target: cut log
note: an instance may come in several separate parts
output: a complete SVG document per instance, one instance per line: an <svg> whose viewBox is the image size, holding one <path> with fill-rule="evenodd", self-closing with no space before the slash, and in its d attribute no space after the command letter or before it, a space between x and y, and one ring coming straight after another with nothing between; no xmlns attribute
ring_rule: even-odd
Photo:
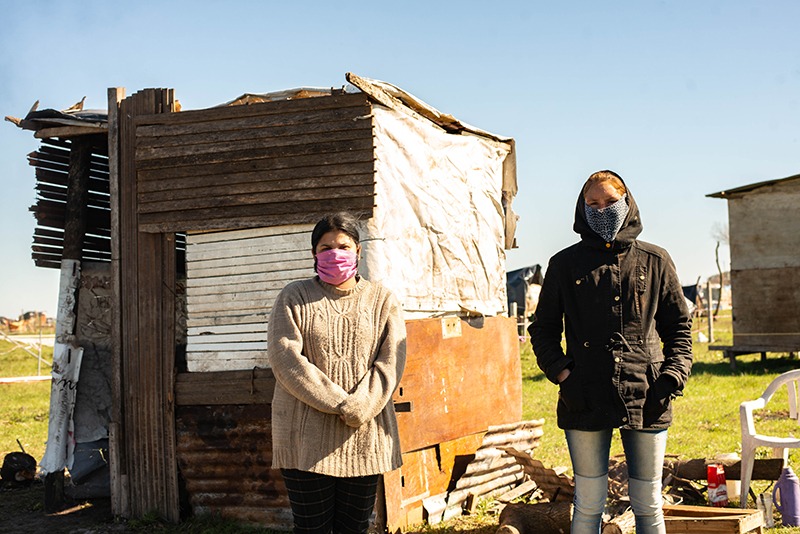
<svg viewBox="0 0 800 534"><path fill-rule="evenodd" d="M726 480L741 480L741 460L714 460L700 459L682 460L669 458L664 461L664 469L669 471L676 476L684 479L695 480L707 480L707 464L722 464L724 467ZM783 458L772 458L770 459L756 459L753 469L752 480L778 480L783 466Z"/></svg>
<svg viewBox="0 0 800 534"><path fill-rule="evenodd" d="M499 528L495 534L566 534L570 532L571 516L571 503L565 502L529 504L520 503L507 505L501 512L499 520Z"/></svg>
<svg viewBox="0 0 800 534"><path fill-rule="evenodd" d="M632 510L629 509L620 515L615 517L608 522L603 524L602 529L602 534L633 534L635 531L635 518Z"/></svg>

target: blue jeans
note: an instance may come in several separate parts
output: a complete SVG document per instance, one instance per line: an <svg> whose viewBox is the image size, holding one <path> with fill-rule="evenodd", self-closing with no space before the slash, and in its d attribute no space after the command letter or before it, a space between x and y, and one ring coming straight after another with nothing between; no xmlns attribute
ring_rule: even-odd
<svg viewBox="0 0 800 534"><path fill-rule="evenodd" d="M608 495L608 470L612 429L596 431L565 430L565 432L575 477L574 505L571 530L571 534L600 534L602 516ZM667 430L646 431L619 429L625 453L629 476L628 492L634 514L637 534L665 534L665 529L662 508L661 481L667 437Z"/></svg>

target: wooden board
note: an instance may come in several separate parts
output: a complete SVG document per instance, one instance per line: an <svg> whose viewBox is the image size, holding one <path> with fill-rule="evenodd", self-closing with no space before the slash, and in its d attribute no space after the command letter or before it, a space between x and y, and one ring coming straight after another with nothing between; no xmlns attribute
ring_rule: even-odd
<svg viewBox="0 0 800 534"><path fill-rule="evenodd" d="M121 503L121 508L135 518L154 511L170 521L177 522L179 518L177 464L175 444L174 390L176 333L175 308L176 280L176 243L174 234L144 234L138 229L136 161L134 156L135 136L132 118L139 114L170 113L174 104L173 92L164 88L141 91L122 101L110 130L119 132L118 164L114 199L119 201L119 214L113 238L119 242L119 264L115 270L119 285L120 343L119 373L121 414L116 442L122 447L120 474L127 486L127 503Z"/></svg>
<svg viewBox="0 0 800 534"><path fill-rule="evenodd" d="M730 534L742 534L752 532L761 532L764 521L762 510L722 508L680 505L664 505L663 509L667 534L700 534L707 533Z"/></svg>
<svg viewBox="0 0 800 534"><path fill-rule="evenodd" d="M137 151L137 169L142 186L138 192L139 228L149 232L182 231L269 226L313 221L330 209L333 202L338 209L371 215L374 202L374 157L371 108L365 94L320 97L182 112L165 118L153 115L136 119Z"/></svg>
<svg viewBox="0 0 800 534"><path fill-rule="evenodd" d="M800 268L800 257L797 253L800 248L800 212L796 209L800 199L800 181L794 180L754 190L735 198L730 198L728 202L731 257L731 269L735 271L758 269L772 269L790 267Z"/></svg>
<svg viewBox="0 0 800 534"><path fill-rule="evenodd" d="M733 318L734 346L769 346L788 351L800 350L800 267L781 267L783 268L763 269L735 270L731 272Z"/></svg>
<svg viewBox="0 0 800 534"><path fill-rule="evenodd" d="M403 439L402 448L405 453L485 430L490 426L518 421L521 417L522 406L519 346L515 320L504 317L487 317L473 320L453 318L412 320L406 322L408 337L406 370L394 398L395 402L412 402L412 412L398 414L398 422ZM460 326L458 335L446 332L453 319Z"/></svg>
<svg viewBox="0 0 800 534"><path fill-rule="evenodd" d="M311 225L284 225L275 227L208 233L190 234L187 239L187 368L193 372L223 371L267 366L267 317L280 290L291 281L309 278L314 275L310 239Z"/></svg>

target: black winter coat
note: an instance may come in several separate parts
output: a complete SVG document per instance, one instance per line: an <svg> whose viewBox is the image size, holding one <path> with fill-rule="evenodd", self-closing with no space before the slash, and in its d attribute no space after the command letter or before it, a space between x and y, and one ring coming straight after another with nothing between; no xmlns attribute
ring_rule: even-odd
<svg viewBox="0 0 800 534"><path fill-rule="evenodd" d="M642 229L637 205L628 191L629 212L615 240L608 244L589 227L585 216L583 194L579 196L573 229L582 236L580 242L561 251L551 258L529 332L538 364L550 381L557 383L556 377L565 368L571 368L570 376L561 384L557 409L558 426L564 429L595 430L620 427L635 429L664 429L671 424L671 400L681 394L690 372L692 361L691 319L673 262L665 249L636 240ZM564 328L566 339L566 354L561 343Z"/></svg>

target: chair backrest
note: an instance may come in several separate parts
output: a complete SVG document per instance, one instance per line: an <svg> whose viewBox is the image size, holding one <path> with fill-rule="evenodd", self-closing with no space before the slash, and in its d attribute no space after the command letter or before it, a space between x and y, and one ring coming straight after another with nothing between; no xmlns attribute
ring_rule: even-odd
<svg viewBox="0 0 800 534"><path fill-rule="evenodd" d="M775 378L760 397L764 400L764 404L768 403L770 399L774 394L783 384L787 384L790 418L800 422L800 412L798 409L798 402L800 387L800 369L796 369L784 373Z"/></svg>

